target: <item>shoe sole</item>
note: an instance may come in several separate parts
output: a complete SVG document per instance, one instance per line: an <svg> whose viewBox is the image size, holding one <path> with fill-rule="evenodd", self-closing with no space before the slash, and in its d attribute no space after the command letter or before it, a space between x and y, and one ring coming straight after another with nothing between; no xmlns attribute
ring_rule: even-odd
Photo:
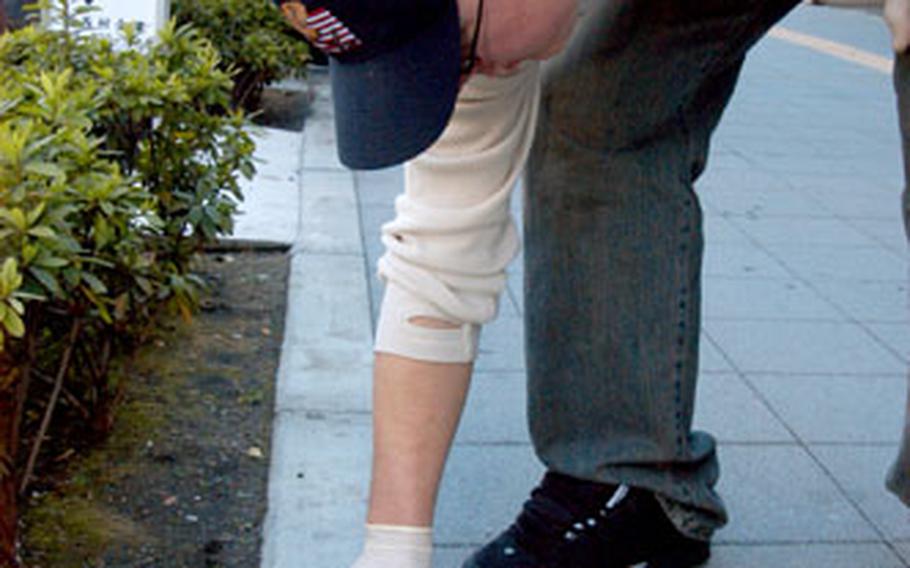
<svg viewBox="0 0 910 568"><path fill-rule="evenodd" d="M674 547L661 553L645 562L638 565L643 568L696 568L705 565L710 558L710 548L707 543L688 541L679 546Z"/></svg>

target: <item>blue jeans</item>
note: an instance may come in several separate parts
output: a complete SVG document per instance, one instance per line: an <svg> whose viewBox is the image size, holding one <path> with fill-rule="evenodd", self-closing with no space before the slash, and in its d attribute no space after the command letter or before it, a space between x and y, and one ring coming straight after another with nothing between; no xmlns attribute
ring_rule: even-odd
<svg viewBox="0 0 910 568"><path fill-rule="evenodd" d="M625 484L654 490L677 527L692 537L706 539L727 520L723 502L714 490L719 474L713 437L691 429L698 361L702 254L702 212L692 185L705 168L710 137L731 96L746 53L798 0L701 0L694 2L667 0L606 0L582 37L566 53L545 84L536 143L529 160L525 201L525 288L530 428L536 453L549 469L584 479Z"/></svg>
<svg viewBox="0 0 910 568"><path fill-rule="evenodd" d="M903 53L896 56L894 71L894 84L897 97L901 136L903 144L903 153L905 184L902 202L902 210L906 233L910 242L910 53ZM887 483L888 488L893 492L906 504L910 507L910 390L908 390L908 397L903 438L897 458L888 474Z"/></svg>

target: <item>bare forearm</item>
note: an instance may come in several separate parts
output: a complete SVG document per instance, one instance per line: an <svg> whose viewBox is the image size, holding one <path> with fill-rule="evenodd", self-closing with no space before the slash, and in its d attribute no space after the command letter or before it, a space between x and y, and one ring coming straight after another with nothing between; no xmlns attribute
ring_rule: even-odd
<svg viewBox="0 0 910 568"><path fill-rule="evenodd" d="M542 60L554 56L565 46L575 26L578 16L578 0L486 0L484 9L478 53L481 60L493 65L509 65L528 60ZM459 0L463 29L473 31L479 0Z"/></svg>
<svg viewBox="0 0 910 568"><path fill-rule="evenodd" d="M884 10L885 19L892 33L893 45L895 52L900 53L907 51L910 46L910 0L886 0Z"/></svg>

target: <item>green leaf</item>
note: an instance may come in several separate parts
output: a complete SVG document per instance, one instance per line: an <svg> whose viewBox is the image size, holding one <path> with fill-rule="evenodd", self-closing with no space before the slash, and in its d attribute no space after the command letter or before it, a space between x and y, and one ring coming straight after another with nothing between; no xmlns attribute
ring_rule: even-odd
<svg viewBox="0 0 910 568"><path fill-rule="evenodd" d="M0 218L6 221L15 228L23 232L28 228L26 216L21 209L17 208L10 209L0 208Z"/></svg>
<svg viewBox="0 0 910 568"><path fill-rule="evenodd" d="M83 281L87 283L93 292L100 295L106 294L108 290L107 286L95 275L89 272L83 272L82 277Z"/></svg>
<svg viewBox="0 0 910 568"><path fill-rule="evenodd" d="M14 297L27 301L45 302L49 299L47 297L39 294L36 294L19 290L14 293Z"/></svg>
<svg viewBox="0 0 910 568"><path fill-rule="evenodd" d="M0 271L0 277L5 282L12 282L18 273L18 264L14 256L6 258Z"/></svg>
<svg viewBox="0 0 910 568"><path fill-rule="evenodd" d="M42 202L31 211L27 215L27 221L29 226L34 225L42 215L46 208L46 202Z"/></svg>
<svg viewBox="0 0 910 568"><path fill-rule="evenodd" d="M100 258L92 257L84 257L80 260L86 264L90 264L110 269L117 267L114 263Z"/></svg>
<svg viewBox="0 0 910 568"><path fill-rule="evenodd" d="M13 293L19 286L21 282L18 272L18 268L16 259L12 257L8 257L0 270L0 297L5 298Z"/></svg>
<svg viewBox="0 0 910 568"><path fill-rule="evenodd" d="M34 227L28 230L28 234L35 237L48 239L52 239L56 238L56 234L50 227L44 226L37 226L39 227Z"/></svg>
<svg viewBox="0 0 910 568"><path fill-rule="evenodd" d="M139 287L145 294L149 296L153 294L153 288L151 282L146 278L138 275L134 277L136 283Z"/></svg>
<svg viewBox="0 0 910 568"><path fill-rule="evenodd" d="M92 303L98 309L99 315L104 322L108 324L113 324L113 319L103 301L99 298L88 288L82 286L81 290Z"/></svg>
<svg viewBox="0 0 910 568"><path fill-rule="evenodd" d="M63 291L54 275L43 269L32 266L28 270L34 278L49 292L54 296L59 297L63 297Z"/></svg>
<svg viewBox="0 0 910 568"><path fill-rule="evenodd" d="M56 164L48 162L31 162L26 164L24 169L29 173L48 177L59 178L65 178L66 172L61 167Z"/></svg>
<svg viewBox="0 0 910 568"><path fill-rule="evenodd" d="M23 315L25 311L25 306L20 300L15 297L9 297L7 300L10 306L14 310L19 314Z"/></svg>
<svg viewBox="0 0 910 568"><path fill-rule="evenodd" d="M37 246L33 244L25 244L23 246L22 255L23 263L27 265L32 263L32 262L38 255L41 249Z"/></svg>
<svg viewBox="0 0 910 568"><path fill-rule="evenodd" d="M18 314L11 310L8 310L3 321L7 331L12 337L19 338L23 337L25 334L25 326L23 320Z"/></svg>
<svg viewBox="0 0 910 568"><path fill-rule="evenodd" d="M68 266L71 263L67 259L46 255L36 259L33 264L42 268L57 269Z"/></svg>

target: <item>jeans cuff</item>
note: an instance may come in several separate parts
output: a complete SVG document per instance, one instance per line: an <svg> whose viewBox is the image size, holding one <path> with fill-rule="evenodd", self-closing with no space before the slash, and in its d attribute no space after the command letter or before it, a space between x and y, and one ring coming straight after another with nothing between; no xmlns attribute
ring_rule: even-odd
<svg viewBox="0 0 910 568"><path fill-rule="evenodd" d="M717 527L716 519L698 509L671 499L656 492L655 497L669 519L680 533L690 538L703 541L710 541L713 534Z"/></svg>

